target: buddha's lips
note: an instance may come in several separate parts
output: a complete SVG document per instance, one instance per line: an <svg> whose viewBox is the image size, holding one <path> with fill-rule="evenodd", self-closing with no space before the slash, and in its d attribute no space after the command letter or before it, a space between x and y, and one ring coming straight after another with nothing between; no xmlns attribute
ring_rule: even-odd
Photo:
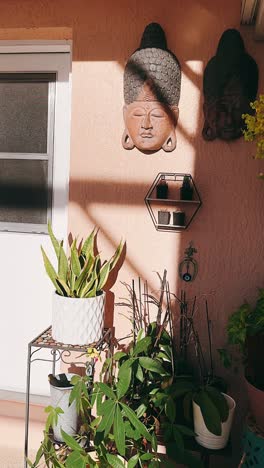
<svg viewBox="0 0 264 468"><path fill-rule="evenodd" d="M140 135L141 137L146 138L152 138L153 137L152 133L146 132L142 132Z"/></svg>

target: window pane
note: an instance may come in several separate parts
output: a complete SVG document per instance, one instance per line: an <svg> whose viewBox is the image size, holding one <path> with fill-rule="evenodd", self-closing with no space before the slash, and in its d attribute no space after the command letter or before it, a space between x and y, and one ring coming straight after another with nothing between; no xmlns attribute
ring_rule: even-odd
<svg viewBox="0 0 264 468"><path fill-rule="evenodd" d="M47 153L48 106L49 82L37 82L31 81L30 74L24 75L14 74L15 78L11 79L6 78L6 74L0 74L0 152L23 153Z"/></svg>
<svg viewBox="0 0 264 468"><path fill-rule="evenodd" d="M48 162L39 160L30 160L0 159L0 222L28 223L39 224L47 224L48 188L47 176L48 172Z"/></svg>

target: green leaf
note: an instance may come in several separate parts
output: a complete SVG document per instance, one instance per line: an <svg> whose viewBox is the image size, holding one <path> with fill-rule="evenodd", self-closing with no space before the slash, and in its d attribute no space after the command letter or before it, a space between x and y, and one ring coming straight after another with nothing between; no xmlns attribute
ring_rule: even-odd
<svg viewBox="0 0 264 468"><path fill-rule="evenodd" d="M59 259L60 242L57 240L54 234L51 226L51 222L49 220L48 225L48 230L49 236L51 240L54 250L56 254L57 259Z"/></svg>
<svg viewBox="0 0 264 468"><path fill-rule="evenodd" d="M173 429L173 436L176 443L177 449L181 452L185 451L184 450L184 443L183 438L180 432L174 424Z"/></svg>
<svg viewBox="0 0 264 468"><path fill-rule="evenodd" d="M101 403L99 408L97 408L97 412L98 416L105 416L112 409L113 405L113 400L109 399L111 400L106 400L102 403Z"/></svg>
<svg viewBox="0 0 264 468"><path fill-rule="evenodd" d="M114 455L110 454L107 453L106 456L107 460L109 463L111 468L123 468L125 467L125 463L120 460L120 458Z"/></svg>
<svg viewBox="0 0 264 468"><path fill-rule="evenodd" d="M62 292L57 282L57 274L55 270L45 252L42 246L41 247L41 248L44 264L46 272L51 280L57 291L61 296L62 294Z"/></svg>
<svg viewBox="0 0 264 468"><path fill-rule="evenodd" d="M127 468L132 468L136 467L140 456L138 452L137 454L130 458L127 465Z"/></svg>
<svg viewBox="0 0 264 468"><path fill-rule="evenodd" d="M125 455L125 431L124 424L121 412L118 404L117 403L116 408L114 420L114 429L113 431L114 437L118 452L123 456Z"/></svg>
<svg viewBox="0 0 264 468"><path fill-rule="evenodd" d="M110 431L111 428L114 422L115 410L116 405L114 401L110 400L109 410L108 414L104 415L97 429L97 433L98 431L99 433L104 431L104 437L106 437Z"/></svg>
<svg viewBox="0 0 264 468"><path fill-rule="evenodd" d="M144 339L145 332L143 328L141 328L138 332L137 336L137 340L135 341L139 342L143 337Z"/></svg>
<svg viewBox="0 0 264 468"><path fill-rule="evenodd" d="M142 368L138 362L136 373L136 378L141 382L145 381L144 380L144 376Z"/></svg>
<svg viewBox="0 0 264 468"><path fill-rule="evenodd" d="M71 264L73 273L74 273L78 278L81 272L81 267L79 259L78 252L76 245L76 239L74 239L74 241L71 247Z"/></svg>
<svg viewBox="0 0 264 468"><path fill-rule="evenodd" d="M60 279L57 277L56 281L58 286L61 290L65 292L64 296L67 295L68 297L72 297L73 295L72 291L70 289L66 283L67 282L65 282L61 279Z"/></svg>
<svg viewBox="0 0 264 468"><path fill-rule="evenodd" d="M138 418L140 419L146 411L147 409L147 405L145 403L141 403L139 407L137 408L135 412L136 412Z"/></svg>
<svg viewBox="0 0 264 468"><path fill-rule="evenodd" d="M131 367L127 367L122 373L121 375L121 379L120 377L117 384L117 395L119 399L123 397L126 393L130 385L132 373L132 371Z"/></svg>
<svg viewBox="0 0 264 468"><path fill-rule="evenodd" d="M92 254L93 256L94 250L94 241L96 232L96 228L94 228L90 235L87 238L84 243L82 247L82 253L87 259L90 254Z"/></svg>
<svg viewBox="0 0 264 468"><path fill-rule="evenodd" d="M98 382L98 386L103 393L109 398L113 400L116 400L116 396L114 392L110 386L104 383L100 382Z"/></svg>
<svg viewBox="0 0 264 468"><path fill-rule="evenodd" d="M150 442L151 442L151 436L144 424L143 424L138 420L137 416L133 410L126 405L122 403L121 402L122 408L124 413L131 423L142 435L144 437Z"/></svg>
<svg viewBox="0 0 264 468"><path fill-rule="evenodd" d="M227 421L229 414L229 408L226 399L223 394L219 392L216 388L207 386L209 387L206 387L206 391L209 397L210 398L217 409L219 413L222 422L223 422Z"/></svg>
<svg viewBox="0 0 264 468"><path fill-rule="evenodd" d="M175 424L175 428L184 435L187 436L191 437L195 437L195 432L186 426L181 425L177 424Z"/></svg>
<svg viewBox="0 0 264 468"><path fill-rule="evenodd" d="M66 282L67 281L68 265L68 261L65 253L63 247L63 241L61 241L59 250L58 265L58 274L59 278Z"/></svg>
<svg viewBox="0 0 264 468"><path fill-rule="evenodd" d="M136 359L131 359L133 358L126 360L120 367L118 373L118 378L122 380L123 374L126 375L126 372L127 368L131 367L136 361Z"/></svg>
<svg viewBox="0 0 264 468"><path fill-rule="evenodd" d="M144 454L140 456L140 459L144 461L147 461L152 459L153 458L153 454L149 453L144 453Z"/></svg>
<svg viewBox="0 0 264 468"><path fill-rule="evenodd" d="M136 343L135 347L134 347L132 355L135 356L143 352L146 352L148 348L151 343L152 342L151 337L147 336Z"/></svg>
<svg viewBox="0 0 264 468"><path fill-rule="evenodd" d="M176 413L176 407L174 402L173 399L169 397L166 402L165 407L165 413L170 422L172 423L175 421Z"/></svg>
<svg viewBox="0 0 264 468"><path fill-rule="evenodd" d="M112 270L114 268L118 261L122 253L124 245L122 241L121 240L117 248L115 253L111 259L110 262L110 269Z"/></svg>
<svg viewBox="0 0 264 468"><path fill-rule="evenodd" d="M88 279L91 273L93 262L94 264L94 257L91 256L90 255L84 264L81 272L79 276L76 280L75 283L75 288L77 292L81 287L82 287L83 283L87 282Z"/></svg>
<svg viewBox="0 0 264 468"><path fill-rule="evenodd" d="M102 267L100 270L99 277L98 290L102 290L106 283L107 282L110 270L110 262L106 262Z"/></svg>
<svg viewBox="0 0 264 468"><path fill-rule="evenodd" d="M95 281L94 277L93 276L85 283L84 281L78 292L80 298L86 297L86 293L87 294L93 289Z"/></svg>
<svg viewBox="0 0 264 468"><path fill-rule="evenodd" d="M232 365L232 356L228 350L224 349L217 349L218 354L219 352L220 359L222 363L225 368L230 368Z"/></svg>
<svg viewBox="0 0 264 468"><path fill-rule="evenodd" d="M154 432L152 435L152 439L151 443L152 449L155 451L153 452L157 452L157 448L158 444L157 438Z"/></svg>
<svg viewBox="0 0 264 468"><path fill-rule="evenodd" d="M222 432L220 415L216 407L205 391L202 390L194 394L193 399L197 404L200 408L202 413L205 424L208 430L214 434L220 436Z"/></svg>
<svg viewBox="0 0 264 468"><path fill-rule="evenodd" d="M95 279L93 286L88 293L85 294L86 299L87 298L91 297L95 297L97 293L98 287L97 288L98 282L98 281L99 280Z"/></svg>
<svg viewBox="0 0 264 468"><path fill-rule="evenodd" d="M176 378L176 382L173 386L172 390L172 394L174 398L178 398L194 390L194 385L193 381L186 380L182 380L178 378Z"/></svg>
<svg viewBox="0 0 264 468"><path fill-rule="evenodd" d="M68 434L62 429L61 428L61 432L63 439L65 442L72 450L80 452L82 451L82 448L74 438Z"/></svg>
<svg viewBox="0 0 264 468"><path fill-rule="evenodd" d="M117 352L113 355L113 360L118 361L123 357L126 357L127 355L127 353L119 351Z"/></svg>
<svg viewBox="0 0 264 468"><path fill-rule="evenodd" d="M87 464L87 457L82 456L81 453L75 451L69 454L65 463L66 468L86 468Z"/></svg>
<svg viewBox="0 0 264 468"><path fill-rule="evenodd" d="M167 371L163 368L160 362L154 359L147 357L139 357L139 362L141 366L145 369L149 371L154 372L160 375L160 376L164 376L169 375Z"/></svg>

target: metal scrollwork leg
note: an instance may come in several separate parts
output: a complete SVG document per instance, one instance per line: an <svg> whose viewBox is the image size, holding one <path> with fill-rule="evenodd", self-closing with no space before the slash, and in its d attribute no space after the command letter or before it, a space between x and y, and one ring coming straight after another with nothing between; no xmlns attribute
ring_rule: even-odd
<svg viewBox="0 0 264 468"><path fill-rule="evenodd" d="M30 382L31 362L31 344L29 344L28 347L27 369L27 373L26 394L26 401L25 428L25 432L24 453L24 467L27 468L28 464L27 462L28 450L28 446L29 426L29 411L30 391Z"/></svg>
<svg viewBox="0 0 264 468"><path fill-rule="evenodd" d="M52 369L52 373L55 377L56 367L56 349L55 349L51 351L51 353L53 357Z"/></svg>

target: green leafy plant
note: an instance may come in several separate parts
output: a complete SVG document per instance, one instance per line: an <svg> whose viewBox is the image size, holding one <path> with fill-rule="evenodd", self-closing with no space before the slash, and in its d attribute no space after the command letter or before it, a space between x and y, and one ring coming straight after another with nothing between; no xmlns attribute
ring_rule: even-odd
<svg viewBox="0 0 264 468"><path fill-rule="evenodd" d="M84 242L80 242L77 246L77 237L73 240L70 246L70 254L68 258L63 246L63 241L59 241L55 236L49 222L48 227L49 234L57 259L57 272L42 247L41 247L45 269L58 294L63 296L75 298L88 298L97 296L101 293L108 279L110 273L116 265L122 253L124 245L121 240L114 254L110 260L102 262L99 254L95 254L95 244L96 230L94 229Z"/></svg>
<svg viewBox="0 0 264 468"><path fill-rule="evenodd" d="M240 352L242 354L243 362L246 363L247 359L247 337L264 334L264 288L259 289L259 295L255 307L251 307L247 302L243 304L228 318L227 329L228 345L237 345ZM219 352L223 362L227 368L232 360L231 354L228 354L227 350L221 350Z"/></svg>
<svg viewBox="0 0 264 468"><path fill-rule="evenodd" d="M253 113L242 114L242 117L244 120L246 128L243 131L245 141L256 141L256 153L254 158L259 159L264 159L264 94L260 94L258 99L251 103L250 103ZM264 174L260 173L258 178L264 179Z"/></svg>
<svg viewBox="0 0 264 468"><path fill-rule="evenodd" d="M237 348L241 356L244 367L249 379L257 388L264 389L264 384L263 369L258 356L262 355L264 343L264 290L262 287L258 292L258 296L255 307L251 307L247 302L243 304L229 317L227 325L227 335L228 341L226 349L219 349L220 359L225 367L230 367L238 360L233 357L235 348ZM259 344L255 345L254 346L254 341Z"/></svg>

